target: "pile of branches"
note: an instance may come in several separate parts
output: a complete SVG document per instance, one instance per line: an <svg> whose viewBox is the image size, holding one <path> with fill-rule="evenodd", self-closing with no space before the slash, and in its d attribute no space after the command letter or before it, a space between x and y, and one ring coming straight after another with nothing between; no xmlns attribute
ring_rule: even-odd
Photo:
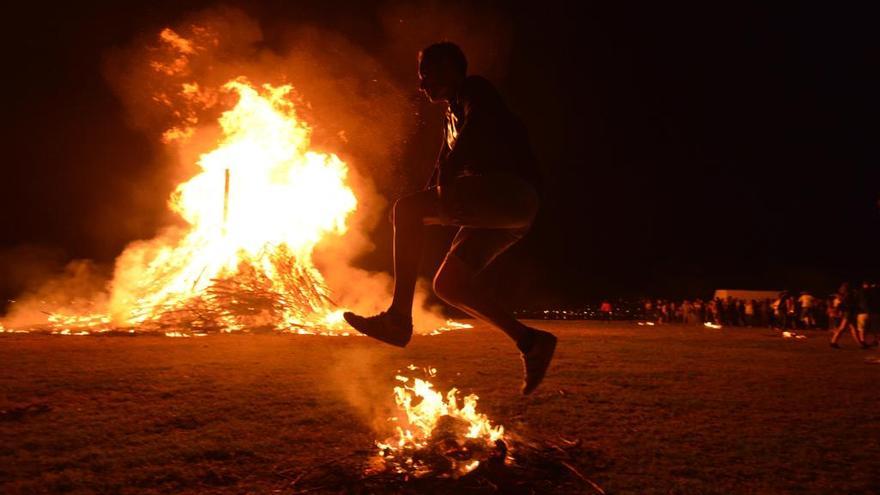
<svg viewBox="0 0 880 495"><path fill-rule="evenodd" d="M388 494L420 494L443 493L484 494L583 493L605 494L604 489L586 475L587 471L598 471L608 468L597 453L585 448L580 440L535 441L519 437L513 437L497 442L486 459L481 461L477 468L461 476L443 469L443 462L428 471L423 468L418 472L400 471L395 466L378 470L375 458L365 464L358 453L304 470L290 469L277 469L276 474L283 479L281 488L297 494L317 493Z"/></svg>
<svg viewBox="0 0 880 495"><path fill-rule="evenodd" d="M336 306L329 297L329 291L314 268L298 263L295 257L284 245L274 250L266 252L256 259L242 259L235 272L211 280L206 292L182 301L174 301L162 304L138 307L133 313L134 319L143 321L138 326L138 331L163 331L171 329L190 328L198 332L211 332L242 329L271 330L281 325L310 329L308 322L317 314L324 314Z"/></svg>

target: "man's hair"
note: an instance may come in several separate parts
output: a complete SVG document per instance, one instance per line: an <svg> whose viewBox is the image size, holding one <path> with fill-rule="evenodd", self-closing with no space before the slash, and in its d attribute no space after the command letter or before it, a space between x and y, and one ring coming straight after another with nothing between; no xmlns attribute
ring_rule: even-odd
<svg viewBox="0 0 880 495"><path fill-rule="evenodd" d="M448 41L435 43L423 49L419 54L420 62L424 64L427 60L432 63L444 59L450 61L462 74L466 74L467 70L467 61L465 55L459 46Z"/></svg>

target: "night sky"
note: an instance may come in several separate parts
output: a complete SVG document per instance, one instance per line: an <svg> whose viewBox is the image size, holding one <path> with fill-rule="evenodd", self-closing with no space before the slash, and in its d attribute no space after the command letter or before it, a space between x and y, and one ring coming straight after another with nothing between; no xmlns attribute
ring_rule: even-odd
<svg viewBox="0 0 880 495"><path fill-rule="evenodd" d="M480 18L495 16L510 29L504 70L489 75L529 129L546 177L548 199L532 233L485 274L485 280L519 306L578 303L608 296L707 296L716 288L832 290L841 280L879 276L880 182L876 149L878 130L877 80L871 77L880 61L874 16L837 3L780 8L738 2L678 4L647 2L642 6L611 2L539 2L515 5L505 2L479 4ZM169 219L163 207L173 184L157 184L153 168L162 145L125 122L121 102L108 85L103 69L107 51L158 30L188 13L216 3L156 1L59 6L32 2L4 16L4 148L0 241L4 275L0 290L6 299L24 286L12 269L31 251L57 264L80 257L108 265L130 240L150 237ZM260 21L269 41L289 22L309 23L344 36L379 57L389 52L379 18L388 2L273 2L232 3ZM439 145L441 110L421 103L421 120L409 136L387 136L403 143L392 184L380 188L390 198L424 183ZM390 227L383 223L372 235L379 249L360 261L371 269L390 268ZM389 75L416 94L415 46L410 60L383 59ZM440 254L447 233L433 233L426 273ZM450 16L469 22L466 3L450 3Z"/></svg>

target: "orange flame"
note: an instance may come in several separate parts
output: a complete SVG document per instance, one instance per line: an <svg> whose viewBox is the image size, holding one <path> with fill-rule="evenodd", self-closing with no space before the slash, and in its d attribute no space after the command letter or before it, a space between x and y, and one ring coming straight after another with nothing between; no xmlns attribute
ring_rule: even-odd
<svg viewBox="0 0 880 495"><path fill-rule="evenodd" d="M346 232L346 219L358 206L354 193L346 183L348 166L335 155L310 150L310 128L297 114L288 97L291 85L255 87L241 77L224 84L223 90L238 95L238 102L218 119L223 136L216 148L199 157L200 173L178 186L170 201L170 208L189 224L187 231L175 242L159 242L158 246L130 248L119 260L110 301L111 315L66 316L54 314L49 320L58 327L95 327L112 322L129 326L158 321L196 305L200 314L210 313L225 332L256 324L305 333L343 327L340 310L333 308L321 274L310 261L314 246L327 235Z"/></svg>
<svg viewBox="0 0 880 495"><path fill-rule="evenodd" d="M435 390L432 383L424 379L416 378L411 380L405 376L399 375L395 378L403 384L394 388L395 401L399 410L406 417L402 425L395 428L396 434L382 442L376 442L380 455L384 458L397 461L398 466L411 466L413 452L429 448L436 435L440 421L445 418L456 422L462 426L460 437L456 441L490 449L494 447L495 442L504 438L505 431L502 425L493 425L485 414L476 411L479 397L474 394L465 396L460 406L457 398L458 390L453 387L445 395ZM454 466L454 470L460 475L471 471L479 465L479 460L468 459L460 465ZM438 372L435 368L425 368L426 376L434 377ZM412 371L417 369L413 364L407 368ZM395 417L389 421L397 421L400 419Z"/></svg>

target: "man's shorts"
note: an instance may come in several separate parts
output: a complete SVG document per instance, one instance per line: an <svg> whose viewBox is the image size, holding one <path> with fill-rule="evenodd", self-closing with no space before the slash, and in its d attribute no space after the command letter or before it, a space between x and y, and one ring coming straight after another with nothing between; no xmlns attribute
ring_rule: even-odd
<svg viewBox="0 0 880 495"><path fill-rule="evenodd" d="M446 257L454 256L465 263L476 273L488 266L495 258L522 238L529 230L538 211L539 199L534 187L517 176L499 173L486 175L458 177L441 195L442 224L460 226Z"/></svg>

